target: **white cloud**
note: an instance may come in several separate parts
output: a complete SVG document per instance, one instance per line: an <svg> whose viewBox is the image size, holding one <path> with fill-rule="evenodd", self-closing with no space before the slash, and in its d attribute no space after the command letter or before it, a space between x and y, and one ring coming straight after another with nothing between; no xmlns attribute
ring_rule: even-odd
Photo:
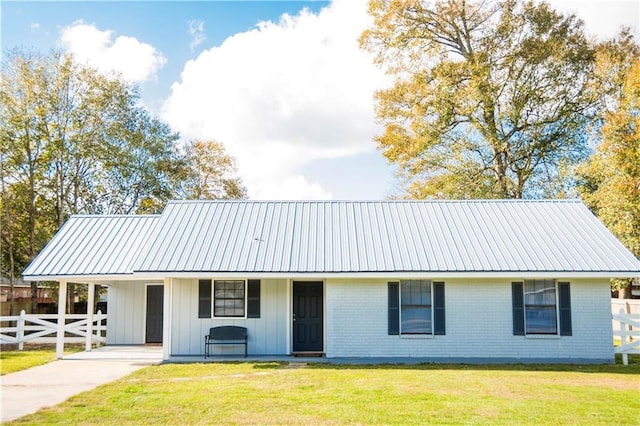
<svg viewBox="0 0 640 426"><path fill-rule="evenodd" d="M333 198L333 194L329 191L326 191L318 182L310 183L304 176L298 175L284 177L282 180L273 180L265 182L260 188L259 199L264 199L279 200L284 198L289 199L328 200Z"/></svg>
<svg viewBox="0 0 640 426"><path fill-rule="evenodd" d="M34 32L40 29L40 24L38 22L34 22L30 24L30 29L33 33Z"/></svg>
<svg viewBox="0 0 640 426"><path fill-rule="evenodd" d="M370 20L366 12L367 0L335 0L319 13L302 12L295 16L283 15L278 22L262 22L253 30L233 35L217 47L205 50L195 59L185 64L179 81L172 84L172 91L162 110L162 117L186 138L210 138L220 140L238 160L239 171L248 187L250 198L326 198L341 193L342 188L324 188L328 179L305 177L304 167L323 159L358 159L360 154L375 151L373 137L382 131L375 123L373 93L388 81L372 63L371 57L358 47L357 39ZM562 11L575 10L584 21L589 32L605 37L615 33L621 24L631 25L637 32L638 7L635 1L571 0L553 0L552 5ZM362 175L363 187L390 170L379 168Z"/></svg>
<svg viewBox="0 0 640 426"><path fill-rule="evenodd" d="M204 22L199 20L193 20L188 22L188 32L192 39L190 46L190 50L193 51L195 47L196 47L206 40L206 36L204 28Z"/></svg>
<svg viewBox="0 0 640 426"><path fill-rule="evenodd" d="M584 21L587 32L601 39L611 38L617 34L622 26L630 27L637 38L640 34L640 3L636 0L548 0L551 6L560 12L567 13L574 13Z"/></svg>
<svg viewBox="0 0 640 426"><path fill-rule="evenodd" d="M71 53L81 62L85 62L103 72L119 72L125 80L132 82L143 82L155 74L166 63L166 58L151 45L140 41L133 37L119 36L114 39L114 32L109 30L101 31L93 25L78 21L73 24L62 29L60 40L65 50Z"/></svg>
<svg viewBox="0 0 640 426"><path fill-rule="evenodd" d="M180 81L172 84L172 93L163 106L163 118L186 138L210 138L220 140L238 160L239 171L248 187L250 198L327 198L333 195L317 182L311 182L301 174L302 167L318 159L347 157L376 150L371 138L380 130L374 125L373 92L387 80L372 63L371 57L359 48L357 39L369 21L365 3L351 0L339 0L315 14L305 11L296 16L283 15L279 22L261 22L255 29L229 37L221 46L206 50L195 59L185 64Z"/></svg>

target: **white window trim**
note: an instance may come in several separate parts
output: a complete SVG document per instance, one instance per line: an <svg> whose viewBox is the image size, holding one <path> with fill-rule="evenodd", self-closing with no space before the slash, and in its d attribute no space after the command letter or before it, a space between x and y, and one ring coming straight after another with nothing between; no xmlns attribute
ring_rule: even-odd
<svg viewBox="0 0 640 426"><path fill-rule="evenodd" d="M410 340L414 339L418 340L423 339L431 339L435 338L433 333L430 334L401 334L399 335L401 339L406 339Z"/></svg>
<svg viewBox="0 0 640 426"><path fill-rule="evenodd" d="M247 313L248 297L247 292L248 283L248 279L212 279L211 315L211 319L216 320L240 320L247 319L248 311ZM215 281L243 281L244 289L244 316L215 316Z"/></svg>
<svg viewBox="0 0 640 426"><path fill-rule="evenodd" d="M430 308L431 312L431 329L430 333L403 333L402 328L402 285L402 281L412 281L413 279L408 280L398 280L399 286L398 285L399 297L399 333L398 333L401 338L412 339L417 339L434 338L434 310L433 306L434 302L433 285L433 281L430 279L418 279L418 281L428 281L429 283L431 302Z"/></svg>
<svg viewBox="0 0 640 426"><path fill-rule="evenodd" d="M526 280L522 280L523 290L523 298L524 320L524 335L526 338L539 339L556 339L560 338L560 323L559 300L558 279L553 279L554 283L555 293L555 300L556 322L556 330L554 334L538 333L527 333L527 309L525 292L526 286Z"/></svg>

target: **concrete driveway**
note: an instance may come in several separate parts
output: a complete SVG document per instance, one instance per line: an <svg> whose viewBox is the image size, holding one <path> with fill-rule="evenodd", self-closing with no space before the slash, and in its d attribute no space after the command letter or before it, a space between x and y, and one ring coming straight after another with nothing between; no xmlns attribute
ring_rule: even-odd
<svg viewBox="0 0 640 426"><path fill-rule="evenodd" d="M160 363L162 356L162 348L141 346L108 346L88 352L82 352L70 355L61 360L29 369L1 376L1 422L3 423L35 412L42 408L58 404L76 394L123 377L141 368Z"/></svg>

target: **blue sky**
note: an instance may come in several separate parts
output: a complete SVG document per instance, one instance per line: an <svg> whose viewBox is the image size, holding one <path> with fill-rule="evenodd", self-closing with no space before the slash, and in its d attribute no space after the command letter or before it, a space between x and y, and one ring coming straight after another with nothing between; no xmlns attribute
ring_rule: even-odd
<svg viewBox="0 0 640 426"><path fill-rule="evenodd" d="M203 49L219 45L229 36L252 29L259 21L278 20L283 13L295 14L304 8L315 11L329 3L318 1L195 1L189 2L153 1L2 1L2 16L1 39L3 49L24 46L46 51L54 47L60 47L60 33L63 28L80 21L93 25L102 30L112 30L118 35L126 35L151 44L169 58L167 63L158 73L158 79L145 83L145 98L149 101L159 102L169 94L170 88L166 82L177 80L185 62L196 57ZM190 49L193 37L189 32L189 22L202 21L205 25L206 40Z"/></svg>
<svg viewBox="0 0 640 426"><path fill-rule="evenodd" d="M26 47L44 51L56 48L74 53L78 58L106 72L117 71L126 79L140 86L143 103L186 139L200 138L220 140L238 160L239 172L254 199L380 199L392 194L395 184L392 169L377 150L372 138L381 131L373 113L373 91L388 84L388 80L371 62L371 57L359 49L356 39L368 23L365 0L304 1L226 1L166 2L160 1L58 2L5 1L1 5L2 48ZM587 29L596 35L611 36L620 24L630 25L638 32L639 8L636 0L554 0L552 4L562 10L573 10L586 21Z"/></svg>

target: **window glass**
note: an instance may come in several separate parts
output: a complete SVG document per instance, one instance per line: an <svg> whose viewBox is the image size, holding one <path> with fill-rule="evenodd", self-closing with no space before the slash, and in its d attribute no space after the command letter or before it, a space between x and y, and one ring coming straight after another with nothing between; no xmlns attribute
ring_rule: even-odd
<svg viewBox="0 0 640 426"><path fill-rule="evenodd" d="M243 280L230 280L226 281L214 281L214 317L245 317L245 284Z"/></svg>
<svg viewBox="0 0 640 426"><path fill-rule="evenodd" d="M427 280L404 280L400 282L401 288L401 334L432 334L432 316L431 293L431 283Z"/></svg>
<svg viewBox="0 0 640 426"><path fill-rule="evenodd" d="M524 291L526 334L557 334L556 298L556 289L554 280L526 280Z"/></svg>

